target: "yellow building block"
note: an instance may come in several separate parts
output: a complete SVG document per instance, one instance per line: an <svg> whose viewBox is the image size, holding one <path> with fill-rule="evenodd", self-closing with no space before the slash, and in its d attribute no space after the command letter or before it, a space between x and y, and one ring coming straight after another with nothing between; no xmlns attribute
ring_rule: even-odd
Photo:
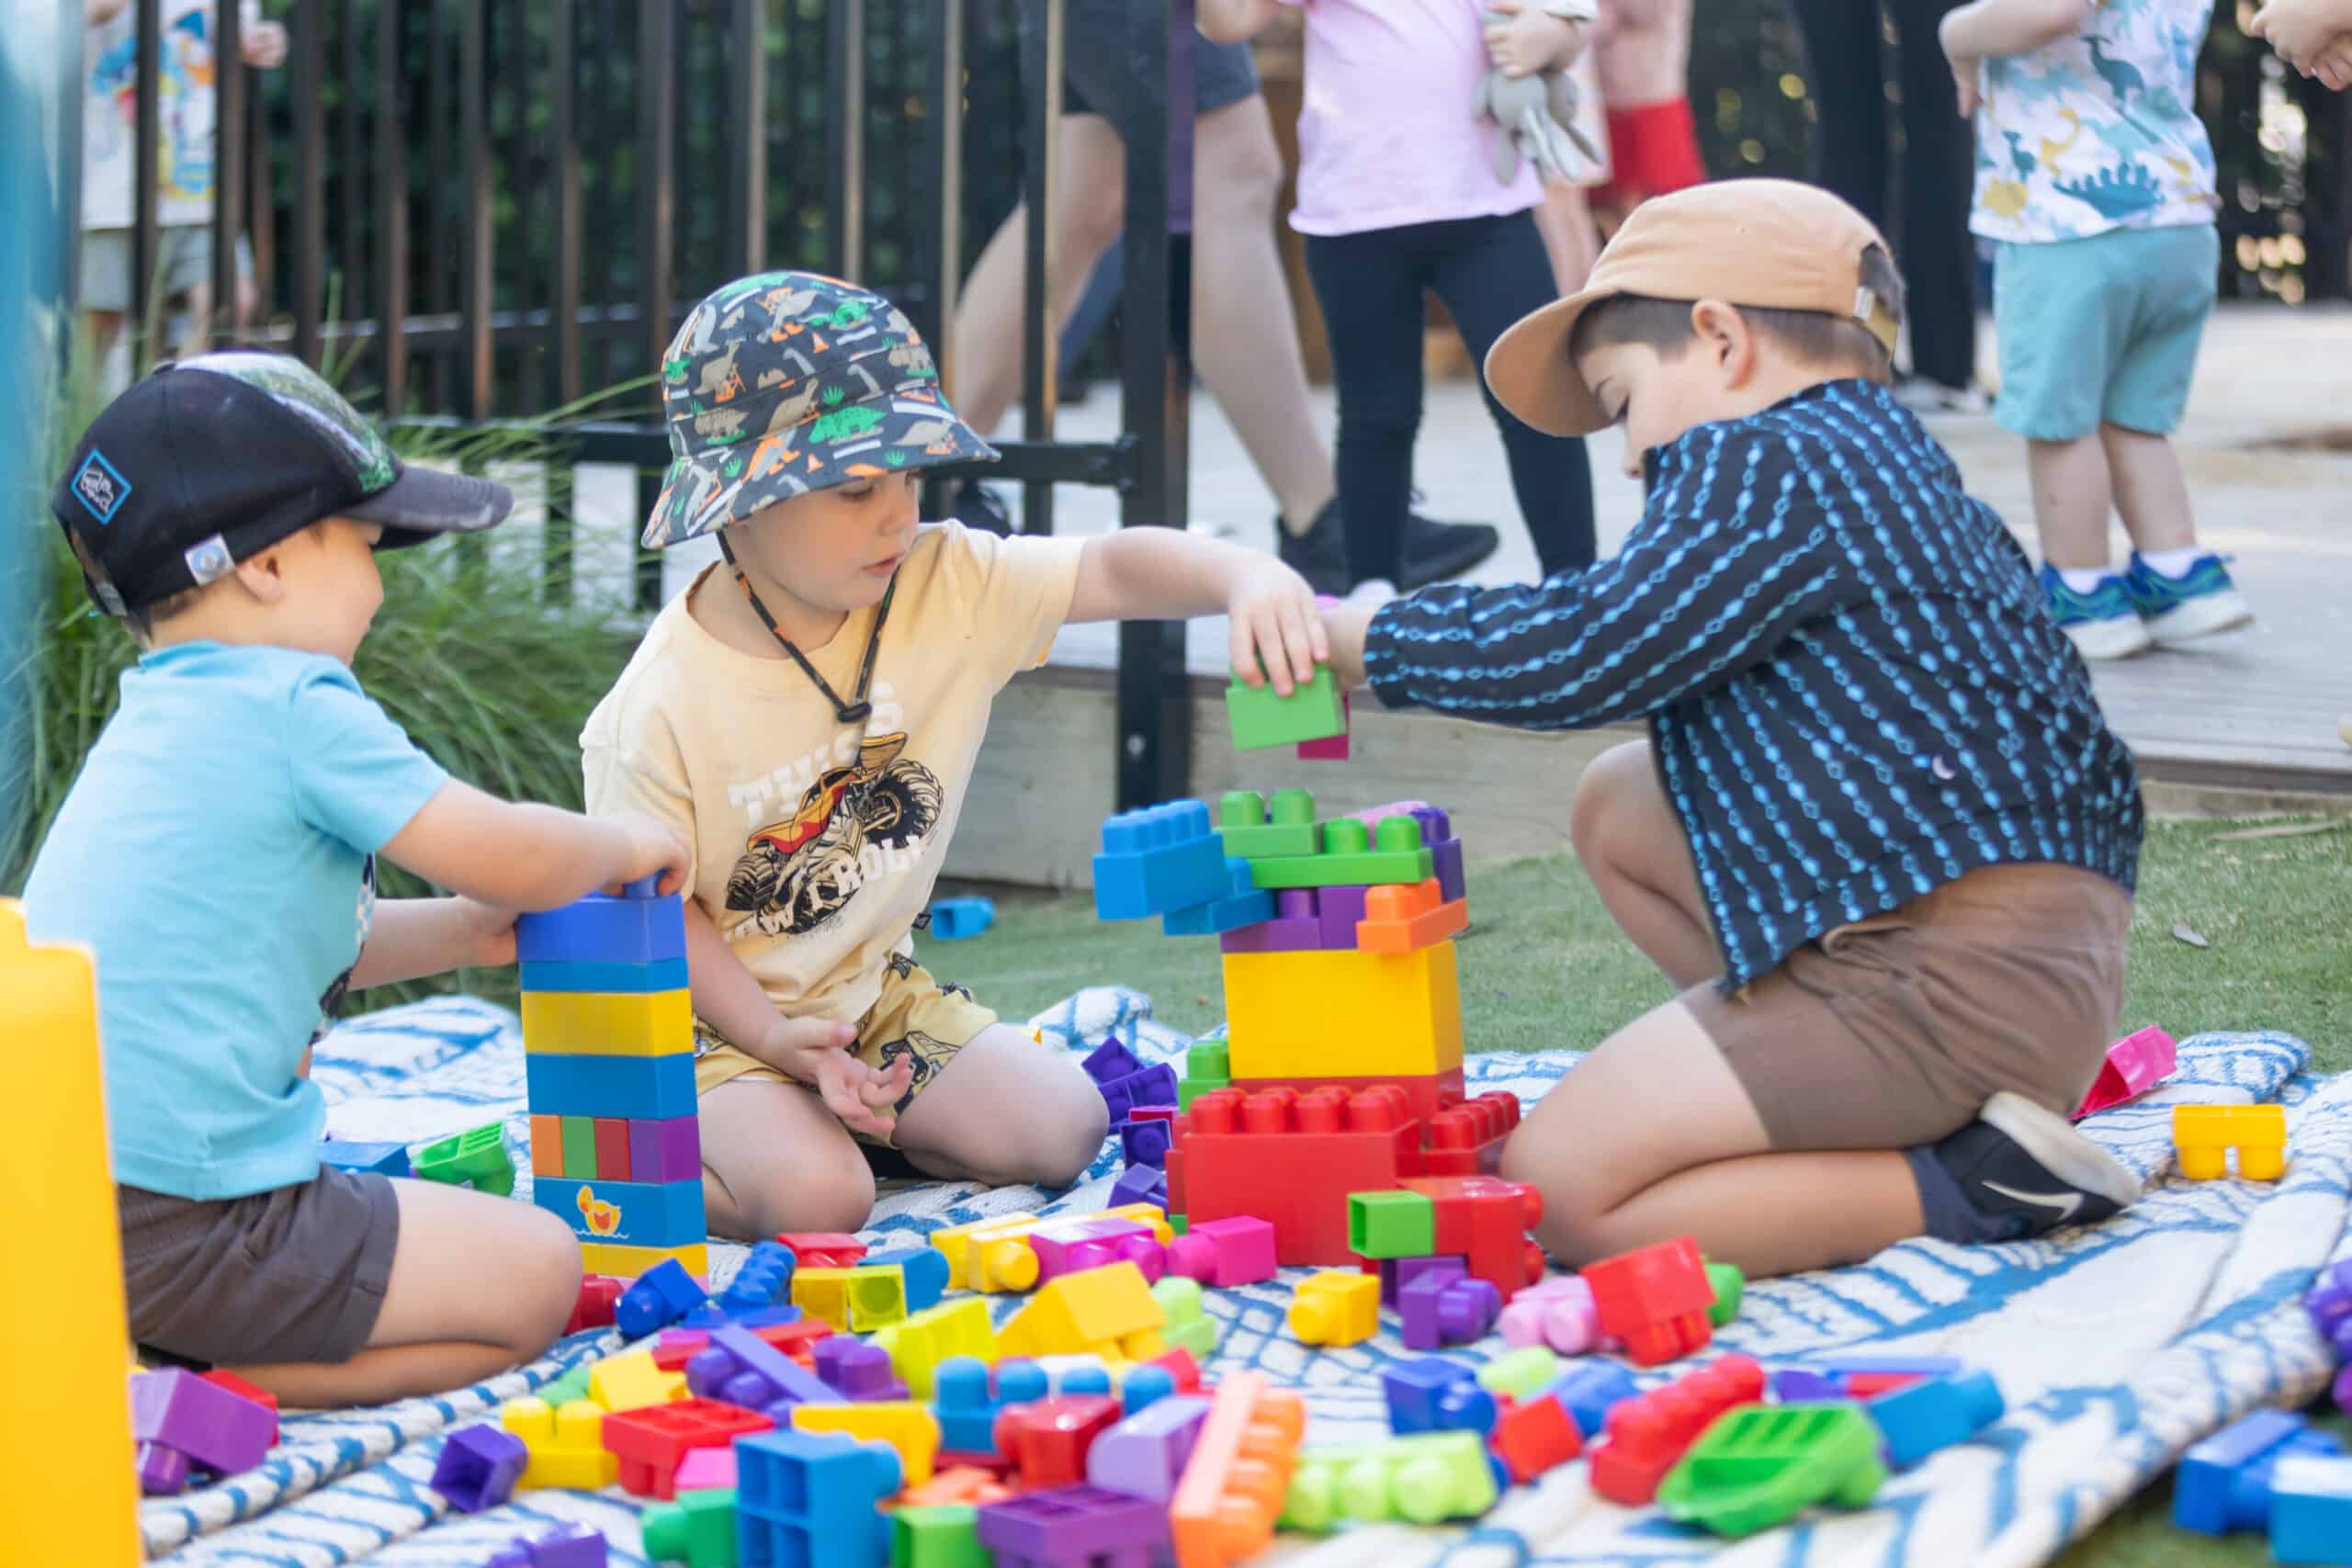
<svg viewBox="0 0 2352 1568"><path fill-rule="evenodd" d="M852 1269L841 1268L803 1268L796 1269L791 1278L791 1302L808 1315L820 1319L841 1332L849 1330L849 1287Z"/></svg>
<svg viewBox="0 0 2352 1568"><path fill-rule="evenodd" d="M1353 1270L1328 1270L1311 1275L1298 1284L1287 1319L1294 1335L1304 1343L1336 1348L1356 1344L1374 1337L1378 1328L1380 1277Z"/></svg>
<svg viewBox="0 0 2352 1568"><path fill-rule="evenodd" d="M2228 1151L2237 1150L2237 1175L2246 1180L2278 1180L2285 1174L2287 1133L2284 1106L2274 1104L2174 1107L2173 1133L2181 1175L2191 1180L2218 1179L2228 1175Z"/></svg>
<svg viewBox="0 0 2352 1568"><path fill-rule="evenodd" d="M905 1487L922 1486L933 1477L934 1458L941 1445L941 1428L930 1406L914 1402L871 1402L831 1405L800 1404L793 1408L792 1424L797 1430L845 1433L860 1439L886 1441L899 1454Z"/></svg>
<svg viewBox="0 0 2352 1568"><path fill-rule="evenodd" d="M690 992L682 989L641 994L527 991L522 994L520 1010L526 1051L573 1055L660 1056L693 1052L694 1043Z"/></svg>
<svg viewBox="0 0 2352 1568"><path fill-rule="evenodd" d="M1038 1216L1025 1213L994 1216L933 1231L928 1238L929 1245L947 1258L951 1280L960 1281L966 1275L970 1238L977 1234L1009 1224L1035 1221Z"/></svg>
<svg viewBox="0 0 2352 1568"><path fill-rule="evenodd" d="M964 1247L964 1270L955 1278L966 1289L985 1293L1027 1291L1035 1285L1040 1266L1027 1238L1040 1222L1035 1216L1005 1217L971 1232Z"/></svg>
<svg viewBox="0 0 2352 1568"><path fill-rule="evenodd" d="M1329 951L1227 954L1223 961L1227 1015L1229 1075L1233 1079L1420 1076L1457 1070L1464 1062L1455 945L1449 940L1407 953Z"/></svg>
<svg viewBox="0 0 2352 1568"><path fill-rule="evenodd" d="M1135 1263L1122 1262L1057 1278L1049 1282L999 1331L1000 1354L1018 1357L1088 1353L1143 1361L1164 1352L1159 1331L1164 1324L1163 1310Z"/></svg>
<svg viewBox="0 0 2352 1568"><path fill-rule="evenodd" d="M508 1403L500 1412L503 1428L525 1443L530 1457L517 1485L526 1489L549 1487L593 1491L616 1483L618 1460L602 1445L602 1427L606 1410L591 1400L571 1401L556 1409L538 1397L526 1397Z"/></svg>
<svg viewBox="0 0 2352 1568"><path fill-rule="evenodd" d="M897 1266L868 1267L861 1265L849 1269L846 1289L850 1332L862 1334L903 1321L907 1315L904 1269Z"/></svg>
<svg viewBox="0 0 2352 1568"><path fill-rule="evenodd" d="M608 1243L582 1242L583 1271L628 1280L639 1277L664 1259L674 1258L692 1275L706 1282L708 1279L707 1246L701 1243L677 1247L655 1247Z"/></svg>
<svg viewBox="0 0 2352 1568"><path fill-rule="evenodd" d="M1148 1225L1159 1244L1164 1247L1172 1241L1175 1233L1160 1205L1138 1202L1108 1208L1096 1213L1080 1217L1118 1219Z"/></svg>
<svg viewBox="0 0 2352 1568"><path fill-rule="evenodd" d="M874 1332L869 1341L889 1353L895 1373L915 1397L928 1398L934 1390L934 1371L940 1362L954 1356L971 1356L990 1364L999 1359L998 1339L987 1303L975 1297L965 1297L931 1307Z"/></svg>
<svg viewBox="0 0 2352 1568"><path fill-rule="evenodd" d="M655 1363L650 1350L639 1350L596 1362L590 1374L590 1397L608 1413L616 1413L687 1398L685 1374L662 1371Z"/></svg>
<svg viewBox="0 0 2352 1568"><path fill-rule="evenodd" d="M13 1112L0 1142L0 1198L10 1219L11 1286L0 1293L0 1342L12 1347L7 1417L0 1419L0 1471L20 1501L0 1510L0 1562L123 1568L142 1561L125 1361L128 1315L106 1119L93 963L83 949L28 944L18 904L0 899L0 1099Z"/></svg>

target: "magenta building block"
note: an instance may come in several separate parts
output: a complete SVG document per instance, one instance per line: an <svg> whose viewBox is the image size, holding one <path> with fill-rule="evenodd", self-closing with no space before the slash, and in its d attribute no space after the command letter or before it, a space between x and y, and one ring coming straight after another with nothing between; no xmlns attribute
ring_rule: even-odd
<svg viewBox="0 0 2352 1568"><path fill-rule="evenodd" d="M1276 890L1274 916L1272 919L1223 933L1219 940L1224 953L1317 951L1323 946L1317 888Z"/></svg>
<svg viewBox="0 0 2352 1568"><path fill-rule="evenodd" d="M1382 1283L1382 1305L1397 1308L1401 1291L1424 1276L1435 1273L1449 1279L1460 1277L1467 1273L1467 1258L1450 1255L1426 1258L1408 1258L1380 1260L1380 1276Z"/></svg>
<svg viewBox="0 0 2352 1568"><path fill-rule="evenodd" d="M1353 819L1363 822L1369 828L1388 818L1435 810L1429 803L1417 800L1406 800L1368 808L1351 814Z"/></svg>
<svg viewBox="0 0 2352 1568"><path fill-rule="evenodd" d="M1342 690L1340 696L1343 729L1337 735L1296 743L1295 757L1300 761L1347 761L1351 758L1349 727L1351 721L1351 715L1349 694Z"/></svg>
<svg viewBox="0 0 2352 1568"><path fill-rule="evenodd" d="M648 1182L668 1182L699 1179L701 1170L698 1117L692 1115L663 1119L631 1119L628 1122L631 1180Z"/></svg>
<svg viewBox="0 0 2352 1568"><path fill-rule="evenodd" d="M975 1529L979 1544L991 1552L999 1568L1063 1568L1080 1563L1091 1568L1149 1568L1170 1550L1170 1527L1166 1505L1089 1484L1033 1492L978 1508Z"/></svg>
<svg viewBox="0 0 2352 1568"><path fill-rule="evenodd" d="M1111 1207L1146 1201L1165 1211L1167 1205L1166 1179L1164 1170L1148 1166L1136 1166L1126 1168L1114 1183L1109 1201Z"/></svg>
<svg viewBox="0 0 2352 1568"><path fill-rule="evenodd" d="M1321 926L1322 949L1333 951L1354 951L1358 945L1357 929L1364 917L1368 886L1325 886L1318 890L1318 915Z"/></svg>
<svg viewBox="0 0 2352 1568"><path fill-rule="evenodd" d="M1033 1231L1028 1239L1039 1261L1039 1285L1056 1278L1124 1260L1134 1261L1148 1280L1156 1280L1165 1269L1164 1255L1150 1226L1133 1221L1102 1216L1057 1224Z"/></svg>
<svg viewBox="0 0 2352 1568"><path fill-rule="evenodd" d="M133 1442L164 1445L184 1456L189 1465L221 1476L238 1474L257 1465L273 1446L277 1416L268 1408L181 1368L141 1373L130 1381Z"/></svg>
<svg viewBox="0 0 2352 1568"><path fill-rule="evenodd" d="M2177 1049L2173 1038L2162 1029L2152 1027L2141 1030L2111 1045L2102 1068L2075 1116L2075 1121L2126 1101L2155 1086L2177 1068Z"/></svg>
<svg viewBox="0 0 2352 1568"><path fill-rule="evenodd" d="M678 1467L675 1476L675 1489L680 1492L694 1490L730 1488L738 1484L737 1463L733 1448L701 1448L689 1451Z"/></svg>
<svg viewBox="0 0 2352 1568"><path fill-rule="evenodd" d="M448 1436L439 1454L429 1484L460 1512L478 1513L508 1501L530 1457L522 1439L498 1427L476 1426L458 1429Z"/></svg>
<svg viewBox="0 0 2352 1568"><path fill-rule="evenodd" d="M1226 1288L1272 1280L1277 1271L1274 1228L1270 1222L1249 1216L1230 1216L1190 1227L1185 1235L1175 1238L1168 1249L1168 1269L1205 1285Z"/></svg>
<svg viewBox="0 0 2352 1568"><path fill-rule="evenodd" d="M2332 1397L2339 1410L2348 1416L2352 1416L2352 1363L2347 1363L2338 1373L2332 1386Z"/></svg>
<svg viewBox="0 0 2352 1568"><path fill-rule="evenodd" d="M904 1387L894 1376L889 1354L881 1348L845 1335L834 1335L817 1341L813 1354L816 1373L823 1382L849 1401L868 1401L888 1397L892 1390Z"/></svg>
<svg viewBox="0 0 2352 1568"><path fill-rule="evenodd" d="M1541 1344L1563 1355L1583 1355L1598 1348L1602 1338L1596 1303L1589 1283L1577 1275L1550 1278L1516 1294L1501 1312L1498 1327L1506 1343L1519 1348Z"/></svg>
<svg viewBox="0 0 2352 1568"><path fill-rule="evenodd" d="M142 1493L150 1495L176 1494L185 1488L189 1479L190 1466L187 1456L166 1445L154 1442L139 1442L134 1445L134 1464Z"/></svg>
<svg viewBox="0 0 2352 1568"><path fill-rule="evenodd" d="M1087 1453L1087 1477L1092 1486L1163 1504L1171 1500L1211 1404L1204 1396L1170 1394L1156 1400L1099 1435ZM1128 1372L1131 1383L1137 1371Z"/></svg>

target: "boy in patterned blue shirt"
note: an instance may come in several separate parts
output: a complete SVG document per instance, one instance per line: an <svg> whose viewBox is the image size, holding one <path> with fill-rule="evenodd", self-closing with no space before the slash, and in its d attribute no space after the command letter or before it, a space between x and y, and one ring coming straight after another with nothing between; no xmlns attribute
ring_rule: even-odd
<svg viewBox="0 0 2352 1568"><path fill-rule="evenodd" d="M1628 470L1647 479L1645 514L1615 558L1529 588L1435 587L1376 610L1344 605L1326 616L1341 680L1370 683L1384 702L1533 729L1646 721L1650 736L1597 759L1577 788L1570 836L1606 907L1681 994L1617 1031L1532 1111L1504 1152L1503 1173L1542 1190L1544 1244L1573 1264L1683 1235L1755 1275L1847 1263L1920 1234L1957 1243L2009 1239L2111 1214L2137 1195L2131 1173L2067 1124L2116 1031L2143 816L2131 754L2102 721L2085 667L2044 605L2022 551L1887 386L1904 290L1881 236L1840 199L1787 181L1731 181L1683 191L1638 208L1601 255L1586 290L1523 320L1497 344L1485 367L1495 396L1532 426L1567 435L1623 424Z"/></svg>
<svg viewBox="0 0 2352 1568"><path fill-rule="evenodd" d="M1961 113L1975 115L1977 147L1973 232L1997 243L1995 308L2002 382L1996 419L2028 443L2044 592L2059 623L2086 659L2109 659L2185 643L2247 624L2253 616L2220 558L2198 546L2187 488L2168 438L2183 417L2202 331L2214 303L2219 263L2214 162L2193 106L2196 64L2213 0L1974 0L1945 16L1939 34L1957 79ZM2134 549L2124 571L2109 568L2108 521L2117 510Z"/></svg>

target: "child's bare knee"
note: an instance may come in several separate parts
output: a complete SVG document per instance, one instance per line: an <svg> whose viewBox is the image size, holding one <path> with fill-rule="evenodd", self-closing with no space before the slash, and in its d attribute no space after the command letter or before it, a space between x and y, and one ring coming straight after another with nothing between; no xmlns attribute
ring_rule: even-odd
<svg viewBox="0 0 2352 1568"><path fill-rule="evenodd" d="M1576 1269L1610 1254L1600 1236L1607 1216L1594 1205L1581 1201L1573 1187L1558 1179L1542 1153L1527 1140L1515 1138L1505 1145L1498 1173L1505 1179L1535 1187L1543 1199L1543 1219L1533 1229L1533 1235L1550 1255L1566 1268Z"/></svg>
<svg viewBox="0 0 2352 1568"><path fill-rule="evenodd" d="M1570 840L1580 863L1590 868L1604 851L1612 835L1612 825L1635 784L1645 781L1650 763L1648 744L1635 740L1612 748L1589 764L1579 781L1571 807Z"/></svg>
<svg viewBox="0 0 2352 1568"><path fill-rule="evenodd" d="M1108 1107L1090 1082L1078 1093L1069 1096L1054 1120L1050 1136L1040 1148L1037 1159L1040 1168L1035 1179L1042 1185L1061 1186L1077 1179L1091 1165L1100 1151L1108 1131Z"/></svg>
<svg viewBox="0 0 2352 1568"><path fill-rule="evenodd" d="M759 1239L791 1231L856 1232L870 1219L876 1193L874 1173L863 1157L854 1156L835 1163L791 1169L785 1179L766 1183L751 1193L739 1194L739 1210L748 1233L745 1239Z"/></svg>
<svg viewBox="0 0 2352 1568"><path fill-rule="evenodd" d="M513 1305L510 1348L520 1357L534 1357L555 1340L577 1303L582 1272L581 1244L565 1222L550 1212L534 1207L527 1211L501 1283L501 1292Z"/></svg>

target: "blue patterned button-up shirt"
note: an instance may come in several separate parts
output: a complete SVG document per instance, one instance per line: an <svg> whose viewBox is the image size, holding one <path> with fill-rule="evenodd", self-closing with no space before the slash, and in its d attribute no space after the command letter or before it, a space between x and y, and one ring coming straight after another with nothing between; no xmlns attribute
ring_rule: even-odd
<svg viewBox="0 0 2352 1568"><path fill-rule="evenodd" d="M1431 589L1388 604L1371 624L1365 668L1383 702L1525 728L1565 728L1647 719L1663 788L1684 828L1733 990L1831 928L1883 912L1983 865L2040 862L2075 865L2132 887L2144 823L2133 759L2099 712L2085 665L2046 610L2024 553L1990 508L1967 495L1951 457L1883 388L1856 379L1813 387L1751 418L1699 426L1650 456L1645 513L1619 554L1591 569L1528 587Z"/></svg>

